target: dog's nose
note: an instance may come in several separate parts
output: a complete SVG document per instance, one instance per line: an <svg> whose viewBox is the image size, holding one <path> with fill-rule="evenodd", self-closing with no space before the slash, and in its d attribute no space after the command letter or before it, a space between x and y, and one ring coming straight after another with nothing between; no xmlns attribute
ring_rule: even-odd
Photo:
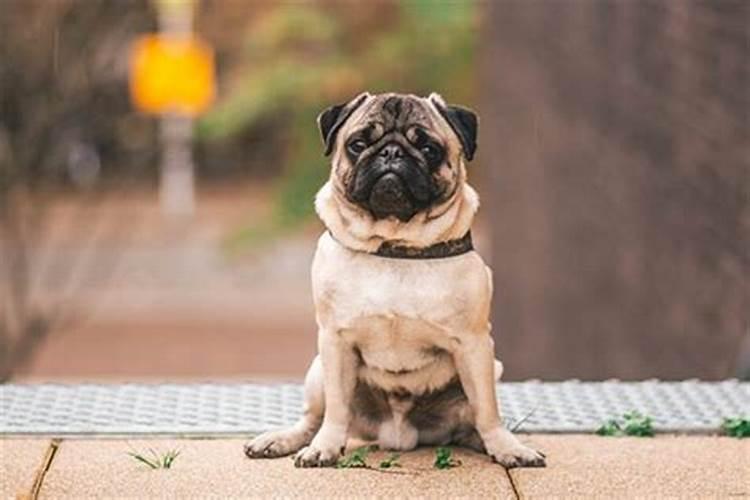
<svg viewBox="0 0 750 500"><path fill-rule="evenodd" d="M383 147L379 152L379 156L387 161L391 161L402 158L404 154L402 147L396 143L390 143Z"/></svg>

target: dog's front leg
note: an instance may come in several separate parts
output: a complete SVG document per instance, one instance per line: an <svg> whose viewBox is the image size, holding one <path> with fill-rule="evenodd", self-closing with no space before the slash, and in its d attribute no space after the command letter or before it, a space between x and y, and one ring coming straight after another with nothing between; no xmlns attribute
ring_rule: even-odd
<svg viewBox="0 0 750 500"><path fill-rule="evenodd" d="M462 337L453 354L460 380L474 413L475 426L484 443L487 453L496 461L507 468L523 466L539 467L546 465L542 454L524 445L507 429L502 424L495 391L494 362L494 355L491 338L483 334L470 334Z"/></svg>
<svg viewBox="0 0 750 500"><path fill-rule="evenodd" d="M321 467L335 465L345 448L351 415L351 403L356 381L357 358L351 345L344 342L339 332L321 328L318 337L318 345L323 371L325 410L322 426L310 444L297 453L294 464L298 467Z"/></svg>

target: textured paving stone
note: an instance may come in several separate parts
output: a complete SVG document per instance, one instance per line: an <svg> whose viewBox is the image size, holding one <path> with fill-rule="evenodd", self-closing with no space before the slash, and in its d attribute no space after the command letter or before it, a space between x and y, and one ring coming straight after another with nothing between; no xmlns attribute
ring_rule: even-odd
<svg viewBox="0 0 750 500"><path fill-rule="evenodd" d="M51 441L42 439L31 440L23 439L0 439L0 499L23 497L31 492L36 476L43 464Z"/></svg>
<svg viewBox="0 0 750 500"><path fill-rule="evenodd" d="M295 469L290 458L267 460L249 460L243 456L242 440L188 440L170 441L162 440L134 441L88 440L63 442L41 490L40 498L123 497L160 498L236 498L241 497L268 498L272 497L319 498L392 497L454 498L464 496L476 498L514 498L510 482L504 469L478 454L458 450L455 455L463 462L460 467L441 471L433 468L434 450L426 449L404 454L401 459L403 467L389 472L349 469ZM130 448L145 452L149 447L159 451L178 449L182 451L171 470L151 470L133 460L126 453ZM371 455L373 464L379 463L386 453L378 452Z"/></svg>
<svg viewBox="0 0 750 500"><path fill-rule="evenodd" d="M504 470L481 455L460 450L455 453L463 464L455 469L440 471L431 468L435 450L424 449L401 455L403 467L387 473L365 470L295 469L290 458L267 460L247 460L242 453L242 439L215 440L68 440L61 444L41 491L41 498L115 497L186 498L295 497L299 498L422 497L514 498L513 488ZM522 498L569 497L628 498L730 498L750 496L750 440L699 436L668 436L653 438L606 438L587 435L531 435L521 439L547 453L549 466L545 469L516 469L510 472L516 489ZM182 452L171 470L151 470L126 455L129 450L147 451L149 447L162 452L177 448ZM386 453L372 453L370 462L376 464Z"/></svg>
<svg viewBox="0 0 750 500"><path fill-rule="evenodd" d="M750 441L724 437L688 436L668 436L652 438L622 438L568 435L564 436L537 435L529 437L529 443L547 455L548 465L547 469L518 469L511 471L514 482L522 497L528 499L551 497L563 498L578 497L623 498L703 498L750 497Z"/></svg>

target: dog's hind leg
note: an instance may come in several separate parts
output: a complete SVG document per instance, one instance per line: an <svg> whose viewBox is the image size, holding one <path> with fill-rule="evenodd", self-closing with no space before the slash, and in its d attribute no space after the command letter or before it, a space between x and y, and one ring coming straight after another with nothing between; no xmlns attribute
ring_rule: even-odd
<svg viewBox="0 0 750 500"><path fill-rule="evenodd" d="M267 432L252 439L245 446L245 454L251 458L274 458L291 454L308 445L319 429L324 415L324 402L322 368L320 359L317 355L307 372L304 385L304 395L305 399L303 415L291 428Z"/></svg>
<svg viewBox="0 0 750 500"><path fill-rule="evenodd" d="M457 446L467 448L482 453L486 453L486 448L478 432L472 426L468 426L457 429L454 433L452 443Z"/></svg>

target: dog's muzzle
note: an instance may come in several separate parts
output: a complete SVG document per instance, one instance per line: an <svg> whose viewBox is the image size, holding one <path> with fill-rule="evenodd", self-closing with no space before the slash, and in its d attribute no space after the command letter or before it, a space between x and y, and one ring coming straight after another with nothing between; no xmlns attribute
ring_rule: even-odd
<svg viewBox="0 0 750 500"><path fill-rule="evenodd" d="M402 219L408 220L413 214L414 204L410 193L400 176L393 172L387 172L377 179L370 192L368 202L370 209L376 217L380 218L394 215Z"/></svg>
<svg viewBox="0 0 750 500"><path fill-rule="evenodd" d="M431 199L430 178L414 159L405 154L401 146L395 143L389 143L378 151L367 165L360 168L355 176L352 197L355 201L364 206L377 218L383 218L394 216L403 221L408 221L419 210L429 205Z"/></svg>

